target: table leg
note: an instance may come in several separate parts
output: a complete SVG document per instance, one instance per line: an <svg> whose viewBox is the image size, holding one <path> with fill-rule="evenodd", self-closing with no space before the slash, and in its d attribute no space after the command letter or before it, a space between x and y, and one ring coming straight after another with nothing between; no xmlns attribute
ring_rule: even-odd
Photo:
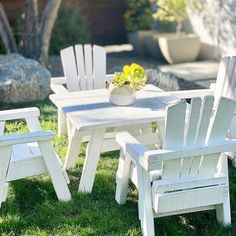
<svg viewBox="0 0 236 236"><path fill-rule="evenodd" d="M73 127L71 134L69 138L69 143L66 157L64 165L64 168L67 169L75 166L79 154L83 136L84 134L78 131L74 128Z"/></svg>
<svg viewBox="0 0 236 236"><path fill-rule="evenodd" d="M105 132L105 128L98 128L100 129L93 130L91 133L91 138L88 144L87 148L86 155L83 167L82 175L80 181L79 188L78 192L91 192L92 190L96 172L99 158Z"/></svg>

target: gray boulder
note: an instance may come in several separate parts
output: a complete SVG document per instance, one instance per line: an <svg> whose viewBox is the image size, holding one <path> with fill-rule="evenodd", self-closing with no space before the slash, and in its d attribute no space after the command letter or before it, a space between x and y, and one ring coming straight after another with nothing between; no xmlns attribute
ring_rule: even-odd
<svg viewBox="0 0 236 236"><path fill-rule="evenodd" d="M27 102L43 100L50 94L50 81L51 75L49 71L43 67L36 61L31 59L27 59L22 56L18 54L10 54L0 61L0 102L11 103Z"/></svg>

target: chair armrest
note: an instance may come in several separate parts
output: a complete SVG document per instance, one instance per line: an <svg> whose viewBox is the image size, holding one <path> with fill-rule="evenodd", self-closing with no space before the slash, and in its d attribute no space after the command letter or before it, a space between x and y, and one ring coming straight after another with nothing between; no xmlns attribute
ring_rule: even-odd
<svg viewBox="0 0 236 236"><path fill-rule="evenodd" d="M64 84L66 84L66 78L64 77L53 77L52 79L51 77L51 82L50 86L53 92L57 94L64 94L70 92L65 88Z"/></svg>
<svg viewBox="0 0 236 236"><path fill-rule="evenodd" d="M30 107L32 108L28 108L16 109L6 110L0 111L0 121L12 120L19 119L23 119L37 116L37 118L40 114L40 113L39 109L35 107Z"/></svg>
<svg viewBox="0 0 236 236"><path fill-rule="evenodd" d="M217 153L234 152L236 151L236 139L225 139L227 140L220 142L222 143L217 143L209 144L208 146L198 145L190 146L177 149L165 149L146 151L144 154L144 158L140 159L140 163L143 168L149 171L157 169L157 165L159 168L160 162L161 162L169 160L179 159L187 157L195 156L199 156Z"/></svg>
<svg viewBox="0 0 236 236"><path fill-rule="evenodd" d="M115 74L106 74L105 77L105 81L109 82L113 79L111 78L114 78Z"/></svg>
<svg viewBox="0 0 236 236"><path fill-rule="evenodd" d="M0 146L4 146L20 144L25 143L37 142L46 141L52 140L54 137L54 135L52 131L37 131L35 132L30 132L22 134L16 134L0 136Z"/></svg>
<svg viewBox="0 0 236 236"><path fill-rule="evenodd" d="M66 78L64 77L52 77L51 80L51 84L58 85L66 84Z"/></svg>
<svg viewBox="0 0 236 236"><path fill-rule="evenodd" d="M179 98L182 99L189 99L197 96L199 97L208 95L212 95L214 94L214 90L212 89L198 89L196 90L190 90L174 91L168 91L168 94Z"/></svg>
<svg viewBox="0 0 236 236"><path fill-rule="evenodd" d="M116 135L116 141L125 153L127 152L130 156L138 162L139 162L140 158L143 158L146 151L148 151L148 149L143 145L129 133L127 132L121 132Z"/></svg>

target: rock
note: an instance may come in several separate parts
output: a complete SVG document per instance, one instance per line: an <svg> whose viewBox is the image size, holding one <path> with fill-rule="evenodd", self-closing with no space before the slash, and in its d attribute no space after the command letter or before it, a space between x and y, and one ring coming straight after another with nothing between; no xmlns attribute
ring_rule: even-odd
<svg viewBox="0 0 236 236"><path fill-rule="evenodd" d="M204 88L199 85L195 84L197 83L187 81L182 78L181 78L170 72L161 72L160 70L156 69L157 70L149 69L150 70L146 70L148 81L146 82L154 85L166 91L175 91L180 90L195 89L199 89Z"/></svg>
<svg viewBox="0 0 236 236"><path fill-rule="evenodd" d="M0 102L11 103L27 102L43 100L50 94L50 81L51 75L49 71L43 67L36 61L31 59L27 59L22 56L18 54L10 54L0 61Z"/></svg>

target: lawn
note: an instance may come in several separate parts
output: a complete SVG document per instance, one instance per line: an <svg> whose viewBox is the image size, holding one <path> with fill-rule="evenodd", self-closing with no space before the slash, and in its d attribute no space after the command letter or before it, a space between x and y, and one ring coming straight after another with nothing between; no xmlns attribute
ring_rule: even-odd
<svg viewBox="0 0 236 236"><path fill-rule="evenodd" d="M2 206L0 213L0 235L104 235L141 235L140 223L138 217L137 196L137 192L134 187L130 186L127 204L123 206L119 206L114 199L115 193L115 175L118 163L119 152L108 152L102 154L100 160L92 194L85 194L77 193L78 186L85 154L85 144L84 146L76 167L68 171L71 182L69 186L73 199L69 202L58 202L50 180L47 176L34 177L29 179L16 181L11 183L7 200ZM214 211L203 212L155 219L155 230L157 235L236 235L236 169L233 169L230 161L230 179L231 201L232 223L231 227L225 228L217 223ZM59 138L57 135L57 109L48 101L29 104L12 105L0 104L0 110L20 107L35 106L39 107L41 114L40 120L43 128L52 130L55 134L54 146L59 156L64 160L66 154L67 144L67 136ZM27 131L25 123L21 121L7 123L6 132Z"/></svg>

